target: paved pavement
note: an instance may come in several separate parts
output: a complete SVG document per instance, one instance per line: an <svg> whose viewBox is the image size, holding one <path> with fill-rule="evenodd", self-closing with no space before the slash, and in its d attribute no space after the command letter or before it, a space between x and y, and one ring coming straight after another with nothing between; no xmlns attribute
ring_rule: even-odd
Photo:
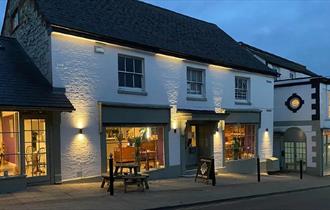
<svg viewBox="0 0 330 210"><path fill-rule="evenodd" d="M27 191L2 195L0 195L0 210L31 209L35 210L42 209L68 209L72 210L77 209L137 209L168 208L194 204L199 203L209 203L221 201L232 200L249 197L249 198L264 195L269 195L281 193L289 191L299 191L310 188L317 188L330 186L330 177L320 177L304 176L304 180L299 180L298 174L263 175L261 183L257 183L255 175L224 174L217 176L217 186L206 185L202 183L195 183L193 178L182 178L150 181L150 190L143 192L136 191L136 186L130 186L130 193L124 193L122 183L117 183L115 187L115 196L109 196L105 189L100 189L101 180L97 179L69 182L59 185L53 185L29 187Z"/></svg>
<svg viewBox="0 0 330 210"><path fill-rule="evenodd" d="M178 209L185 210L195 210L199 209L212 210L226 209L235 210L298 210L330 210L329 194L330 196L330 188L323 188L321 189L317 189L298 192L262 197L255 198L251 199L244 199L235 201L227 202L223 202L204 205L199 205L191 207L180 208Z"/></svg>

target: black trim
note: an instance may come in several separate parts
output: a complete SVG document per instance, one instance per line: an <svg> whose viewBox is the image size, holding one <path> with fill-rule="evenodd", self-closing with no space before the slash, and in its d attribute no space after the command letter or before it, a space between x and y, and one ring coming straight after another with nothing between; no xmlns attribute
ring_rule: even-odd
<svg viewBox="0 0 330 210"><path fill-rule="evenodd" d="M293 94L289 97L285 103L285 104L289 110L290 110L295 113L300 109L301 109L302 105L304 104L304 100L298 95L295 93ZM300 102L299 106L297 108L293 108L291 105L291 103L290 103L292 99L298 99Z"/></svg>
<svg viewBox="0 0 330 210"><path fill-rule="evenodd" d="M318 78L311 80L312 84L311 83L311 88L315 88L315 93L312 93L311 96L312 99L315 99L315 103L312 104L312 110L315 110L315 114L312 114L312 120L315 121L320 120L320 82L328 80L329 79L323 78ZM325 79L327 80L324 80Z"/></svg>
<svg viewBox="0 0 330 210"><path fill-rule="evenodd" d="M213 60L190 55L171 51L151 46L149 46L137 43L105 36L87 32L82 31L64 27L58 25L50 24L50 26L54 32L57 32L76 36L95 40L110 43L124 46L137 49L151 52L155 53L159 53L180 58L186 59L203 63L218 65L229 68L233 68L237 70L259 73L264 75L277 76L277 72L259 70L240 66L231 64L221 63L217 62Z"/></svg>

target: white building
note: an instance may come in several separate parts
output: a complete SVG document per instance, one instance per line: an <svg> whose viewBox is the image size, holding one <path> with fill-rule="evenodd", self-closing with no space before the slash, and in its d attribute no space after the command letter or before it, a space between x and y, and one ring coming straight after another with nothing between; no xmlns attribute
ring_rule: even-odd
<svg viewBox="0 0 330 210"><path fill-rule="evenodd" d="M308 70L305 66L245 44L240 42L240 45L247 49L265 64L277 71L280 75L275 82L274 107L274 156L281 158L281 166L283 170L300 170L300 160L303 160L303 168L308 173L316 175L329 175L330 161L330 149L329 145L330 135L329 131L330 127L330 80L324 77L318 75Z"/></svg>
<svg viewBox="0 0 330 210"><path fill-rule="evenodd" d="M59 89L65 88L66 95L75 108L74 112L61 114L61 152L61 173L55 175L58 181L97 176L107 170L107 159L110 153L114 154L115 164L132 163L138 164L141 171L147 171L151 177L175 177L195 168L200 157L214 157L216 168L222 171L255 172L255 159L258 155L263 160L273 155L273 108L274 78L277 73L263 65L241 47L230 37L215 25L137 1L128 0L116 1L103 0L83 2L77 0L67 1L37 1L33 3L8 0L6 18L2 34L15 37L21 44L54 88ZM12 27L16 14L20 14L17 21L18 26Z"/></svg>

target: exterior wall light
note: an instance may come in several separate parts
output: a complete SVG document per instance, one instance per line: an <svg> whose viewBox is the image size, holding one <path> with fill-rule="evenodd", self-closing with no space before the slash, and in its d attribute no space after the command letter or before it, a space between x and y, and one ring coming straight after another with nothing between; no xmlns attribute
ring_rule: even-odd
<svg viewBox="0 0 330 210"><path fill-rule="evenodd" d="M264 130L267 132L270 130L267 128Z"/></svg>
<svg viewBox="0 0 330 210"><path fill-rule="evenodd" d="M83 129L79 129L78 132L79 134L83 134Z"/></svg>
<svg viewBox="0 0 330 210"><path fill-rule="evenodd" d="M174 133L177 133L177 129L174 129Z"/></svg>

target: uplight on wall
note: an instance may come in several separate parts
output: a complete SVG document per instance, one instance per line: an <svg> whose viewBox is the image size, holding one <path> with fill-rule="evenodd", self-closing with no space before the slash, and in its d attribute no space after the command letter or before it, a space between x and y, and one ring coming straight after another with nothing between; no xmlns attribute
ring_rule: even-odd
<svg viewBox="0 0 330 210"><path fill-rule="evenodd" d="M81 128L79 129L78 130L78 134L83 134L83 129Z"/></svg>

